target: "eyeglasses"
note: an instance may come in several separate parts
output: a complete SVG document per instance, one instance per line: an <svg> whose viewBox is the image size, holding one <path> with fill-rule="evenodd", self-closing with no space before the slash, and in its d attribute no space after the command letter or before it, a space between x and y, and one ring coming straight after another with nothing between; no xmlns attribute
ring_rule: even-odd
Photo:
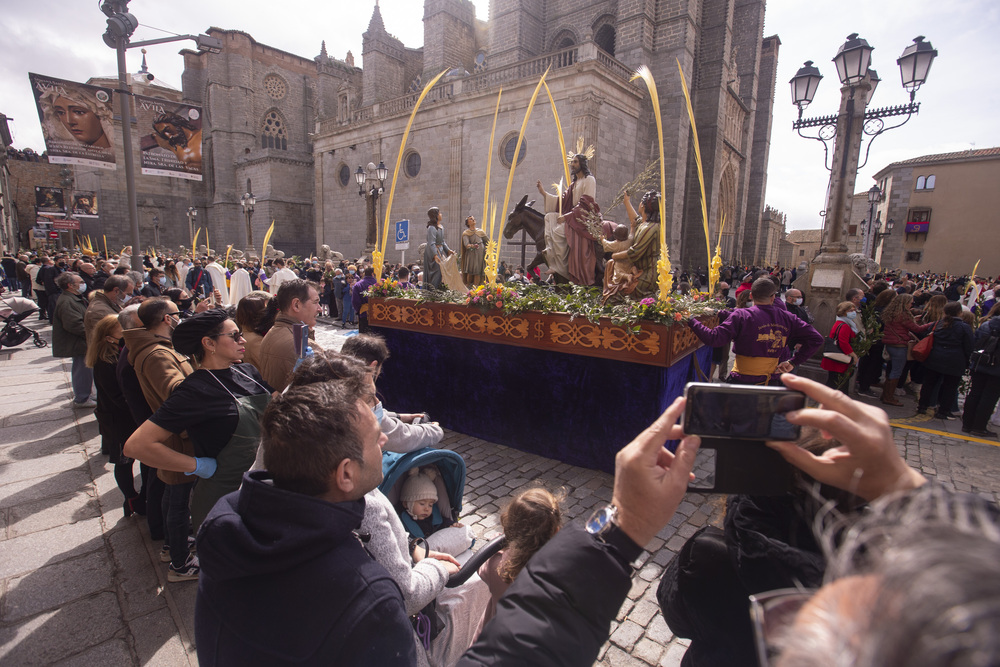
<svg viewBox="0 0 1000 667"><path fill-rule="evenodd" d="M228 333L222 333L214 335L213 337L230 337L233 341L237 343L243 340L243 334L238 330Z"/></svg>
<svg viewBox="0 0 1000 667"><path fill-rule="evenodd" d="M750 612L759 664L762 667L770 666L770 659L780 654L777 641L792 624L797 614L805 604L815 593L816 589L785 588L750 596Z"/></svg>

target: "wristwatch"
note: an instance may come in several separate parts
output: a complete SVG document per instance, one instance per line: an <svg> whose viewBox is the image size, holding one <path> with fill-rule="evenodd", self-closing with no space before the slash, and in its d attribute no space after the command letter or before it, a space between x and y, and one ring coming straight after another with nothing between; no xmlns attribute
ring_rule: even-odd
<svg viewBox="0 0 1000 667"><path fill-rule="evenodd" d="M618 510L615 505L610 504L595 511L587 521L585 525L586 530L601 542L611 548L612 553L622 559L625 564L630 566L643 552L643 547L637 544L621 529L616 520Z"/></svg>

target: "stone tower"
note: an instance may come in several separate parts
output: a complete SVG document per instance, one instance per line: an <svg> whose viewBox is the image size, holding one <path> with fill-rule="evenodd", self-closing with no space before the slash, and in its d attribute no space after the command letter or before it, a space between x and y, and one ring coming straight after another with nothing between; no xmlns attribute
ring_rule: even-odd
<svg viewBox="0 0 1000 667"><path fill-rule="evenodd" d="M475 38L475 8L471 0L426 0L424 7L423 81L429 80L438 74L444 68L472 71L476 47Z"/></svg>
<svg viewBox="0 0 1000 667"><path fill-rule="evenodd" d="M405 50L402 42L388 33L385 28L378 4L376 4L367 30L363 35L362 51L363 65L363 85L362 106L369 106L399 96L404 90L405 58Z"/></svg>
<svg viewBox="0 0 1000 667"><path fill-rule="evenodd" d="M491 0L489 14L490 60L493 68L531 58L543 52L545 3L534 0Z"/></svg>

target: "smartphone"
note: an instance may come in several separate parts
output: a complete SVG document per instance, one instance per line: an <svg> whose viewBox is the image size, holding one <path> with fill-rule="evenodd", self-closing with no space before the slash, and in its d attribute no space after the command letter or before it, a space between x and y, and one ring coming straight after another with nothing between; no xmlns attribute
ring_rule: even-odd
<svg viewBox="0 0 1000 667"><path fill-rule="evenodd" d="M684 433L713 438L762 441L771 440L797 440L800 436L800 427L787 421L785 416L788 412L805 408L806 398L803 393L782 387L704 383L687 383L684 394L687 400L683 420Z"/></svg>
<svg viewBox="0 0 1000 667"><path fill-rule="evenodd" d="M300 359L305 358L308 344L309 325L302 323L297 323L293 325L293 343L296 356Z"/></svg>

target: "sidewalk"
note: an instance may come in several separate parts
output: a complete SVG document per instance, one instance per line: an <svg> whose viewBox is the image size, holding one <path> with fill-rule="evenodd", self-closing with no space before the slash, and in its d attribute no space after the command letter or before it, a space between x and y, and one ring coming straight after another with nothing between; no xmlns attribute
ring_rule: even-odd
<svg viewBox="0 0 1000 667"><path fill-rule="evenodd" d="M0 519L0 665L197 665L192 637L196 582L166 584L166 565L158 562L159 543L150 541L143 517L123 518L122 499L101 449L93 412L70 409L69 360L52 359L50 347L38 351L28 343L12 350L0 350ZM464 519L480 537L489 538L499 533L499 507L521 488L537 484L564 490L566 514L575 522L611 499L612 477L448 431L442 446L458 451L468 464ZM720 524L724 504L721 495L688 494L672 521L651 543L599 660L600 665L678 665L687 642L675 638L661 617L654 595L661 571L691 534L707 523ZM1000 447L917 431L898 429L897 442L910 464L956 489L977 492L997 502ZM336 347L344 339L339 329L320 327L323 346ZM39 330L49 339L48 326Z"/></svg>

